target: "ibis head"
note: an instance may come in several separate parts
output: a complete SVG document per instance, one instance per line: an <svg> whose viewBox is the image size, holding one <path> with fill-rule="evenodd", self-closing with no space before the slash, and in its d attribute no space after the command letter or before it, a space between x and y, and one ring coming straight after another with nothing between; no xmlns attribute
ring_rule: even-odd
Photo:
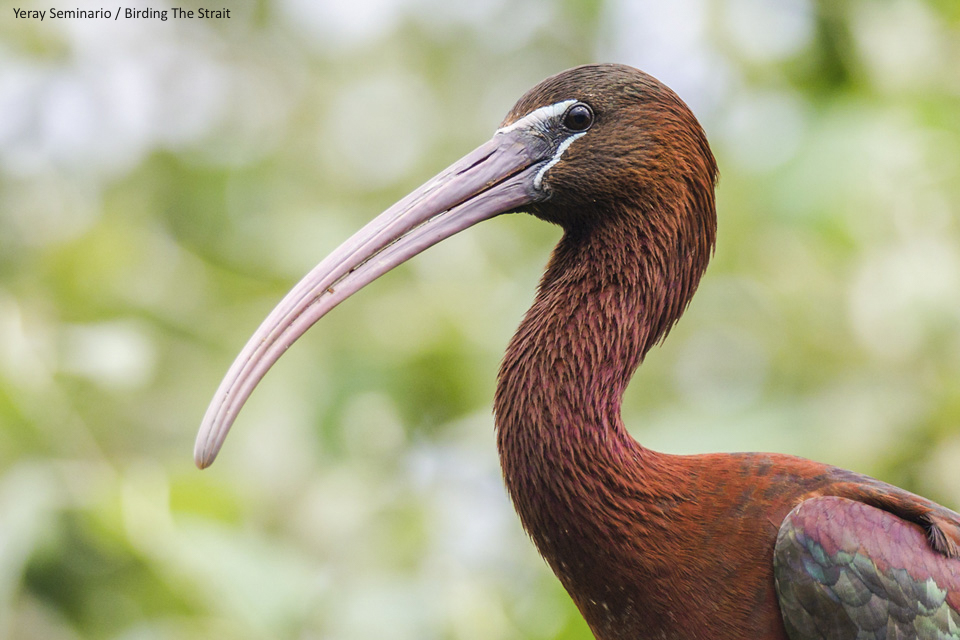
<svg viewBox="0 0 960 640"><path fill-rule="evenodd" d="M665 245L657 251L680 252L684 265L677 281L677 307L681 311L706 265L716 232L713 193L716 167L703 132L688 108L672 91L647 74L625 65L580 66L542 81L519 100L490 139L379 215L317 265L290 291L254 333L225 376L206 413L195 446L195 463L203 469L213 462L241 408L265 373L304 332L334 307L368 283L432 245L479 222L505 213L526 212L563 227L570 234L583 234L596 227L650 227Z"/></svg>

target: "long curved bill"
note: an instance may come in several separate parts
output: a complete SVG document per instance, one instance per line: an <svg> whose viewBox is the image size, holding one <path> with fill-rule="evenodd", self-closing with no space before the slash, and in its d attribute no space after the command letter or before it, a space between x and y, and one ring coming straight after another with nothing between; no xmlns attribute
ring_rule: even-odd
<svg viewBox="0 0 960 640"><path fill-rule="evenodd" d="M494 137L391 207L352 236L311 271L289 292L255 332L226 374L207 410L196 441L194 456L197 467L204 468L212 464L240 410L260 380L285 351L316 322L343 300L383 274L434 244L481 221L516 209L541 198L533 184L542 162L554 152L548 138L526 128L506 128L499 131Z"/></svg>

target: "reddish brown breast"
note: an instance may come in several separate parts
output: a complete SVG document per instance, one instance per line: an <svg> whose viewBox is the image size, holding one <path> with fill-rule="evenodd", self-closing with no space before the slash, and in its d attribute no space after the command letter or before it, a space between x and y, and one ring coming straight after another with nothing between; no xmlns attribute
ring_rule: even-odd
<svg viewBox="0 0 960 640"><path fill-rule="evenodd" d="M637 448L617 460L592 458L560 463L551 482L539 481L547 476L525 477L520 483L526 490L512 492L520 517L540 550L575 601L596 636L602 640L626 638L785 638L773 581L773 551L780 522L804 495L825 489L837 480L835 469L789 456L758 454L671 456Z"/></svg>

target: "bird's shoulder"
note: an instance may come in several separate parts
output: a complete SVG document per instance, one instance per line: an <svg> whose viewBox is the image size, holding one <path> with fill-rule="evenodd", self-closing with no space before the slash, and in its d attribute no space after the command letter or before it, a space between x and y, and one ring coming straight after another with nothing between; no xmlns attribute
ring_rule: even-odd
<svg viewBox="0 0 960 640"><path fill-rule="evenodd" d="M723 493L746 488L768 506L776 508L769 514L778 528L789 518L798 518L799 506L809 503L802 513L814 516L826 505L839 504L834 502L810 502L821 498L834 497L869 506L900 520L917 525L924 532L932 549L945 557L960 558L960 514L920 496L862 474L799 457L774 453L698 454L699 464L688 466L701 470L702 479Z"/></svg>

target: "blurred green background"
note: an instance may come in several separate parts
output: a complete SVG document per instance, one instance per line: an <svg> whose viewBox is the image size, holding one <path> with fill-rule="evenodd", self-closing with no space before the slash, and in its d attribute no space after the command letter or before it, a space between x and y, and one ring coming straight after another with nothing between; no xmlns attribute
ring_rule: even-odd
<svg viewBox="0 0 960 640"><path fill-rule="evenodd" d="M526 307L558 231L523 215L497 218L432 249L349 300L291 350L253 396L214 468L201 473L192 466L192 444L202 413L228 365L262 318L298 278L365 221L489 136L521 93L547 75L593 60L625 62L653 73L684 96L704 124L721 167L718 252L686 317L639 371L625 399L625 422L644 445L671 452L766 450L803 455L868 473L958 508L960 500L960 6L956 0L631 0L539 2L531 0L292 0L232 3L231 20L17 20L12 8L48 8L0 1L0 637L17 639L290 638L464 639L589 638L585 625L520 528L501 484L490 407L500 355Z"/></svg>

